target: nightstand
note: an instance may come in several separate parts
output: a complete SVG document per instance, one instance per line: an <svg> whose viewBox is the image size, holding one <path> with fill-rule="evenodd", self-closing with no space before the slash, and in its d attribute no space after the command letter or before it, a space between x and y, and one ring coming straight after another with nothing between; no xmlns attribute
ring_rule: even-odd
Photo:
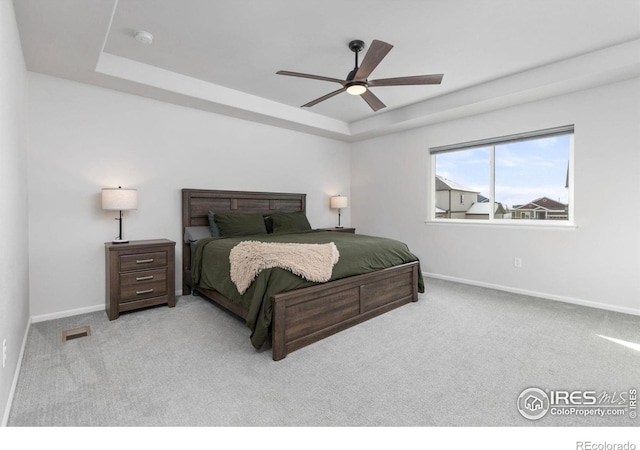
<svg viewBox="0 0 640 450"><path fill-rule="evenodd" d="M339 232L350 233L355 233L356 228L342 228L333 227L329 228L322 228L318 230L325 231Z"/></svg>
<svg viewBox="0 0 640 450"><path fill-rule="evenodd" d="M132 241L126 244L105 243L106 263L106 312L110 320L116 320L119 316L120 312L129 311L160 304L166 304L170 307L175 307L175 242L164 239Z"/></svg>

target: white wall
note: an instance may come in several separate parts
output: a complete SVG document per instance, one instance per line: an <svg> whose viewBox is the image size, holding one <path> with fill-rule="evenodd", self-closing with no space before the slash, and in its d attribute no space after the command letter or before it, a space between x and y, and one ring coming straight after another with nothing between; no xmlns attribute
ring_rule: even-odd
<svg viewBox="0 0 640 450"><path fill-rule="evenodd" d="M408 243L421 259L423 272L441 277L620 311L640 314L640 95L640 78L628 81L404 132L354 144L352 149L351 222L361 232L399 238ZM444 145L559 126L575 123L575 220L578 227L572 231L508 228L486 225L426 225L429 188L429 148ZM513 267L514 256L521 256L523 266L519 270Z"/></svg>
<svg viewBox="0 0 640 450"><path fill-rule="evenodd" d="M27 180L25 109L26 99L26 70L21 48L12 2L4 0L0 2L0 209L2 216L0 223L0 297L0 345L5 338L7 342L7 359L5 369L0 368L0 414L3 426L8 419L8 404L14 381L17 377L18 362L21 349L29 321L28 265Z"/></svg>
<svg viewBox="0 0 640 450"><path fill-rule="evenodd" d="M126 239L168 238L176 241L176 286L181 287L181 188L195 188L307 193L307 215L313 227L334 226L337 219L335 212L329 209L329 196L338 193L349 195L350 169L349 144L205 112L39 74L29 73L29 144L28 148L30 269L31 313L36 321L98 308L104 304L104 243L118 235L117 212L100 210L100 188L121 186L138 189L139 209L124 213L123 234ZM347 209L342 219L349 225L349 213Z"/></svg>

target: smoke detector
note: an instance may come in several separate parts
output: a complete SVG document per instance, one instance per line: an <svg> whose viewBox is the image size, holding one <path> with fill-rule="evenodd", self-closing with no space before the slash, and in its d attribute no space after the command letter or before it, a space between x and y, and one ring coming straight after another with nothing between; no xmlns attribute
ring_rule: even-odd
<svg viewBox="0 0 640 450"><path fill-rule="evenodd" d="M136 31L135 34L135 39L144 44L151 44L153 41L153 35L150 33L146 31Z"/></svg>

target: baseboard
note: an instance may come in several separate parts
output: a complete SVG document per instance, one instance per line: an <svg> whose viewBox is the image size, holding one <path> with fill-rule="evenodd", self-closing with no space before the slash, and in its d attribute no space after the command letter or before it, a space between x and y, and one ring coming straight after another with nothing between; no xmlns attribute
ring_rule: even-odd
<svg viewBox="0 0 640 450"><path fill-rule="evenodd" d="M86 307L70 310L62 311L58 312L34 316L33 315L31 319L33 323L37 323L61 318L74 316L82 314L100 311L105 309L105 305L103 302L102 304ZM177 290L175 294L177 299L183 295L181 290Z"/></svg>
<svg viewBox="0 0 640 450"><path fill-rule="evenodd" d="M99 311L104 310L106 305L102 304L98 305L70 310L53 313L46 314L34 316L33 315L31 319L33 323L37 323L61 318Z"/></svg>
<svg viewBox="0 0 640 450"><path fill-rule="evenodd" d="M3 416L1 426L3 427L7 427L10 412L17 385L23 359L29 332L32 321L29 318L27 325L23 338L23 339L18 360L14 374L12 383L7 402Z"/></svg>
<svg viewBox="0 0 640 450"><path fill-rule="evenodd" d="M640 309L621 307L603 303L593 302L575 298L516 288L489 283L432 273L423 272L424 277L439 279L470 285L498 290L508 292L568 303L572 304L633 315L640 315Z"/></svg>

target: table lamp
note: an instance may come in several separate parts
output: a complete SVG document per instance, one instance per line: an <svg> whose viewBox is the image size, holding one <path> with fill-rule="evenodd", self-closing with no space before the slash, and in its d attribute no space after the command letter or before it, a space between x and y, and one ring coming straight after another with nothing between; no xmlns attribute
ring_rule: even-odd
<svg viewBox="0 0 640 450"><path fill-rule="evenodd" d="M119 216L115 220L119 220L119 236L111 242L115 244L119 244L128 243L129 241L123 239L122 228L122 221L123 215L122 211L127 210L133 210L137 209L137 190L133 189L123 189L119 186L118 188L102 188L102 209L107 210L115 210L119 211Z"/></svg>
<svg viewBox="0 0 640 450"><path fill-rule="evenodd" d="M330 207L333 209L338 209L338 226L335 228L343 228L340 223L341 214L340 210L342 209L340 208L346 208L348 205L348 198L344 196L338 195L339 196L334 196L330 198Z"/></svg>

